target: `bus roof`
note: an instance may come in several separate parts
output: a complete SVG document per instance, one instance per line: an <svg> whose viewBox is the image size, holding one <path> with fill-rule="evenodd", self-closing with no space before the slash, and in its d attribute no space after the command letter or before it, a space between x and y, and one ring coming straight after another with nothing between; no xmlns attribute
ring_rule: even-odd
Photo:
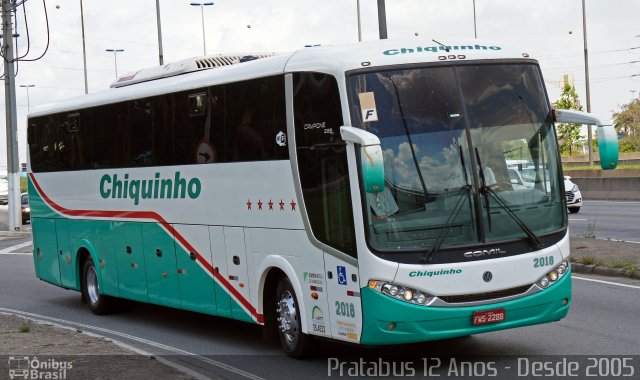
<svg viewBox="0 0 640 380"><path fill-rule="evenodd" d="M503 59L526 59L530 56L521 49L495 42L475 40L453 41L443 41L443 46L430 39L414 38L410 39L399 39L379 40L345 45L325 46L306 48L293 52L210 69L184 73L182 70L178 75L151 80L76 97L63 101L41 105L33 109L28 117L33 117L147 97L266 76L281 74L286 72L315 71L339 75L351 70L373 67L380 67L415 63ZM151 67L149 71L159 71L157 67ZM199 57L192 60L203 59Z"/></svg>

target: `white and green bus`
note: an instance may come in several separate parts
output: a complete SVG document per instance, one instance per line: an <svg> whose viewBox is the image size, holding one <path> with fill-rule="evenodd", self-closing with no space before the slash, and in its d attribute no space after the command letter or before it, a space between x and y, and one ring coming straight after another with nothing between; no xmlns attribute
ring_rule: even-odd
<svg viewBox="0 0 640 380"><path fill-rule="evenodd" d="M188 60L122 76L108 90L37 108L28 117L29 189L37 277L49 283L79 291L93 313L106 314L119 298L200 312L264 325L268 332L279 335L284 350L292 356L304 356L316 336L372 346L444 339L561 320L567 313L571 302L568 220L554 121L596 124L602 165L608 170L617 166L617 139L612 127L585 113L551 110L538 63L521 50L490 42L467 41L445 46L424 39L376 41L345 46L309 48L288 54L232 60L221 57ZM507 161L518 161L535 170L535 186L521 186L510 179Z"/></svg>

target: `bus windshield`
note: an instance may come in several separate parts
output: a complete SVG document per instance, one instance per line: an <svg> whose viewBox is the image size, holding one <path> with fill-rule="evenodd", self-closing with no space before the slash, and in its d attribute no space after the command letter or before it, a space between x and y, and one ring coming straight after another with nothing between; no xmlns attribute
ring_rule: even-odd
<svg viewBox="0 0 640 380"><path fill-rule="evenodd" d="M486 243L529 241L529 247L540 247L539 236L559 231L566 227L557 148L550 111L539 69L534 63L508 63L413 67L375 72L370 71L355 73L348 77L352 125L364 129L380 137L385 167L385 190L380 192L363 194L367 204L365 215L369 245L376 251L387 252L422 253L422 256L439 255L444 251Z"/></svg>

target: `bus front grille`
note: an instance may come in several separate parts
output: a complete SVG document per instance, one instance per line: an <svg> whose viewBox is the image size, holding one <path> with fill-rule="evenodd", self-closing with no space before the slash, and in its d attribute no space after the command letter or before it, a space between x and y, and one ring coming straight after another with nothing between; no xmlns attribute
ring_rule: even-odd
<svg viewBox="0 0 640 380"><path fill-rule="evenodd" d="M527 284L529 285L525 285L513 288L490 292L473 294L460 295L442 296L437 297L443 301L450 304L453 303L464 303L484 301L508 297L516 296L526 292L531 288L532 284Z"/></svg>

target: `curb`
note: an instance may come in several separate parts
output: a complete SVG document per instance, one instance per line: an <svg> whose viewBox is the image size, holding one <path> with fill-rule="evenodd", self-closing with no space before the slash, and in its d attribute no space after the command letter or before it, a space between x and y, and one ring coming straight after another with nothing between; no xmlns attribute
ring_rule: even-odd
<svg viewBox="0 0 640 380"><path fill-rule="evenodd" d="M620 268L612 268L600 266L592 265L586 265L578 263L571 263L572 268L574 272L578 273L589 274L594 274L606 276L619 277L624 277L636 279L640 280L640 271L636 271L634 272Z"/></svg>
<svg viewBox="0 0 640 380"><path fill-rule="evenodd" d="M0 237L24 237L31 236L31 231L0 231Z"/></svg>

